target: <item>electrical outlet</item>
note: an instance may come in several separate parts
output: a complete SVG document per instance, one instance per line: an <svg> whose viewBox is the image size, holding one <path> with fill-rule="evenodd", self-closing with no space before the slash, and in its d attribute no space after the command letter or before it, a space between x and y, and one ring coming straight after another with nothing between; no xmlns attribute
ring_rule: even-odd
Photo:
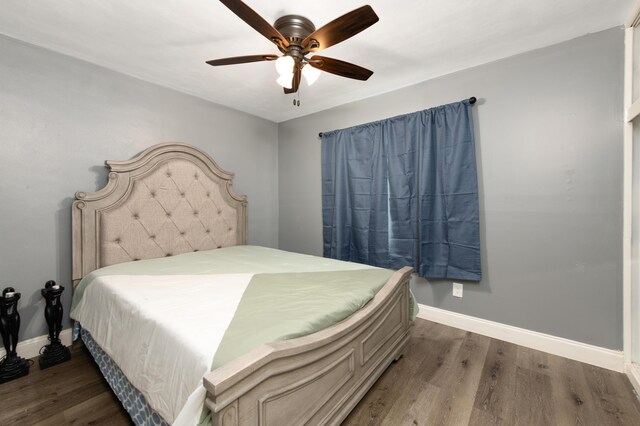
<svg viewBox="0 0 640 426"><path fill-rule="evenodd" d="M453 296L456 297L462 298L463 296L463 284L459 283L453 282Z"/></svg>

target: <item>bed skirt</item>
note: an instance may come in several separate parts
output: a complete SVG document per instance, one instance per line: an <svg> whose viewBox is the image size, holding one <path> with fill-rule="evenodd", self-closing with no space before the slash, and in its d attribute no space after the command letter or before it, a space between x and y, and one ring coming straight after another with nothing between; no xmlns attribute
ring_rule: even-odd
<svg viewBox="0 0 640 426"><path fill-rule="evenodd" d="M153 426L168 426L168 423L155 411L150 407L145 398L128 380L116 364L100 347L93 339L90 333L80 327L80 336L85 345L93 357L101 372L117 397L136 425Z"/></svg>

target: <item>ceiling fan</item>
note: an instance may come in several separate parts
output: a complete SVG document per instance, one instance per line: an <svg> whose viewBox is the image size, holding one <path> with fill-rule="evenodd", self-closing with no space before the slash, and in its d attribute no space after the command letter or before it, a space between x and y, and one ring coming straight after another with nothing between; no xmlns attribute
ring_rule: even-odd
<svg viewBox="0 0 640 426"><path fill-rule="evenodd" d="M378 21L378 17L370 6L366 5L341 16L317 29L309 19L299 15L288 15L280 17L273 26L240 0L219 0L241 19L273 43L283 55L268 54L231 57L207 61L208 65L216 66L265 61L276 61L276 67L280 75L278 83L283 86L286 94L298 92L302 74L310 84L319 76L318 70L327 72L340 76L360 80L367 80L374 72L359 66L343 61L319 55L306 56L341 42L364 30Z"/></svg>

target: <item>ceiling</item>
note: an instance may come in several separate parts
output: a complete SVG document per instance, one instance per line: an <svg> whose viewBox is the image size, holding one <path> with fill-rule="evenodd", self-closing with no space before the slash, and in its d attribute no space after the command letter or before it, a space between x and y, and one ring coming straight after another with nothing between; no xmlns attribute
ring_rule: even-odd
<svg viewBox="0 0 640 426"><path fill-rule="evenodd" d="M380 0L270 1L242 0L270 23L285 14L299 14L310 18L318 28L339 16L365 4L370 4L380 18L379 22L350 39L322 51L322 55L354 63L374 71L373 76L366 82L342 78L324 72L313 86L301 83L299 108L292 105L293 95L286 95L275 81L278 75L272 61L212 68L204 61L223 57L257 54L278 54L275 46L237 17L218 0L119 0L97 1L57 0L1 0L0 33L39 46L81 59L107 68L277 122L284 121L407 86L442 75L622 24L635 0Z"/></svg>

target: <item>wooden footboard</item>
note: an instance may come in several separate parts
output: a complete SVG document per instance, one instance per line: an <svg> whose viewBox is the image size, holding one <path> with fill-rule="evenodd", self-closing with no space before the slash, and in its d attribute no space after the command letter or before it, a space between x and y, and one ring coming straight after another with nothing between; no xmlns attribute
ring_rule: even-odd
<svg viewBox="0 0 640 426"><path fill-rule="evenodd" d="M312 425L339 424L348 414L393 360L399 357L407 343L410 318L409 281L412 269L407 267L396 272L368 305L344 321L332 327L305 337L264 345L205 376L204 385L207 390L206 406L212 411L213 426L266 425L280 426L308 424Z"/></svg>

